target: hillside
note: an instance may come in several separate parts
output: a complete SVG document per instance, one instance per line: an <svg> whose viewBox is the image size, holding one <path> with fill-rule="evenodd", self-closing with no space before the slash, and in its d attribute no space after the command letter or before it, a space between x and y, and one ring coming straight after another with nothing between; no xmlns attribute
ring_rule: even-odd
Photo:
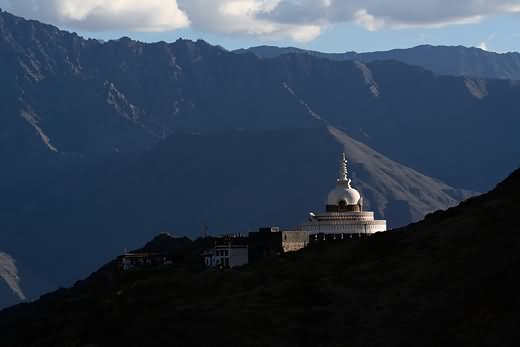
<svg viewBox="0 0 520 347"><path fill-rule="evenodd" d="M467 76L480 78L501 79L520 80L520 53L515 52L503 53L488 52L479 48L458 46L440 46L422 45L407 49L395 49L387 51L360 53L355 52L337 53L324 53L289 47L260 46L237 50L236 53L246 53L250 52L261 58L275 58L285 54L308 54L320 58L339 61L356 60L367 63L380 60L395 60L411 65L419 66L442 75Z"/></svg>
<svg viewBox="0 0 520 347"><path fill-rule="evenodd" d="M347 343L353 346L514 346L519 336L516 315L520 306L516 293L520 288L516 277L520 263L520 236L517 231L520 225L514 214L520 205L520 171L516 171L492 192L469 200L454 208L427 216L424 221L405 228L356 241L318 244L298 253L273 259L240 269L221 272L186 269L181 265L122 274L109 266L73 287L50 294L32 304L21 305L0 312L0 332L5 343L12 347L33 345L54 347L94 345L111 346L203 345L226 346L339 346Z"/></svg>

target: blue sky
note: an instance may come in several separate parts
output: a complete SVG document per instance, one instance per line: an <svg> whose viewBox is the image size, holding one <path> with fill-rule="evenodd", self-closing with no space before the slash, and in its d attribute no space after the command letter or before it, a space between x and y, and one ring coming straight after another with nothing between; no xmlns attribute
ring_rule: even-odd
<svg viewBox="0 0 520 347"><path fill-rule="evenodd" d="M469 47L478 47L485 43L488 50L502 53L509 52L520 52L520 17L516 16L501 15L487 18L480 23L448 26L441 28L385 29L374 31L370 31L351 23L336 24L326 29L322 35L309 42L298 42L288 39L276 39L236 34L232 35L197 31L188 28L165 32L146 32L124 31L105 32L77 31L81 35L94 38L115 39L126 36L142 41L149 42L162 41L171 42L180 38L196 40L203 39L212 44L220 45L227 49L234 49L260 45L291 46L326 52L341 52L352 51L363 52L401 48L406 48L424 44L439 45L461 45Z"/></svg>
<svg viewBox="0 0 520 347"><path fill-rule="evenodd" d="M354 50L360 52L412 47L423 44L442 45L459 45L479 47L498 52L520 51L520 0L460 0L448 2L444 0L205 0L122 0L115 1L96 0L0 0L0 7L16 14L54 24L64 29L77 32L83 36L104 39L114 39L124 36L147 42L162 41L172 42L179 38L200 39L231 49L261 45L292 46L327 52L342 52Z"/></svg>

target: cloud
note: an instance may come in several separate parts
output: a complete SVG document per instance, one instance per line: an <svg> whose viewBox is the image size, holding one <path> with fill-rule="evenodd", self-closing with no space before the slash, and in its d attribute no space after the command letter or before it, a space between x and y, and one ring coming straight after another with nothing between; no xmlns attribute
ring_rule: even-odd
<svg viewBox="0 0 520 347"><path fill-rule="evenodd" d="M55 24L61 24L76 29L94 31L130 30L135 31L167 31L189 26L189 20L186 14L178 8L176 0L72 0L0 0L0 6L19 15L37 19Z"/></svg>
<svg viewBox="0 0 520 347"><path fill-rule="evenodd" d="M268 13L264 13L263 17L281 23L290 23L297 24L302 22L321 23L329 23L354 22L371 31L385 28L400 29L415 27L440 27L457 24L477 23L487 16L510 13L520 13L520 0L461 0L448 2L444 0L353 0L349 1L341 0L281 0L273 10Z"/></svg>
<svg viewBox="0 0 520 347"><path fill-rule="evenodd" d="M274 38L287 38L297 41L310 41L317 37L329 26L347 22L354 23L370 31L424 27L436 28L450 25L476 23L489 16L504 14L520 13L520 0L460 0L456 1L434 0L242 0L0 0L0 5L16 13L74 28L102 31L107 30L146 30L165 31L190 26L196 30L217 33L260 36Z"/></svg>
<svg viewBox="0 0 520 347"><path fill-rule="evenodd" d="M229 34L245 34L268 37L275 39L282 38L289 38L295 41L302 42L313 40L321 34L323 26L313 23L287 23L279 22L263 16L263 14L268 14L280 4L280 0L178 0L179 7L187 13L194 29L207 32L215 32Z"/></svg>
<svg viewBox="0 0 520 347"><path fill-rule="evenodd" d="M385 24L384 20L379 19L372 15L368 13L366 9L360 9L354 13L354 18L356 23L364 28L369 31L376 31L378 30L385 25Z"/></svg>

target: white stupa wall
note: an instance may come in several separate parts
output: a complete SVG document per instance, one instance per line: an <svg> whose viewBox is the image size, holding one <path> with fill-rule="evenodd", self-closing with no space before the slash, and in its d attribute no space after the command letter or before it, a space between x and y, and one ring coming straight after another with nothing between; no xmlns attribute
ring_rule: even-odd
<svg viewBox="0 0 520 347"><path fill-rule="evenodd" d="M386 220L374 220L374 212L370 211L356 211L355 207L362 210L362 198L359 192L351 186L351 181L348 177L347 163L349 163L344 152L340 162L339 178L334 189L329 193L327 201L327 212L318 214L311 213L309 221L301 225L299 229L306 232L310 235L323 234L366 235L370 235L387 230ZM338 212L330 212L329 207L337 206Z"/></svg>
<svg viewBox="0 0 520 347"><path fill-rule="evenodd" d="M386 231L387 229L386 221L382 220L372 221L323 221L309 222L302 225L300 229L310 234L311 235L316 234L365 234L369 235Z"/></svg>

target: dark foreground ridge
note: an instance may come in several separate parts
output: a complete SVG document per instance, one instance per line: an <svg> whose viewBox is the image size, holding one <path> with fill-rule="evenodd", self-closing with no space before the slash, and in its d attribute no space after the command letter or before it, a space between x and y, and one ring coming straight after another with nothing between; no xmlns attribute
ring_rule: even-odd
<svg viewBox="0 0 520 347"><path fill-rule="evenodd" d="M155 241L146 246L147 251L161 250L161 245L185 253L183 264L124 273L117 271L113 262L74 287L50 294L31 304L24 304L0 312L0 332L2 346L242 346L514 346L520 337L517 314L520 310L518 294L520 287L516 277L520 270L520 224L517 214L520 203L520 169L491 192L471 199L454 208L429 215L424 221L399 230L356 241L317 244L299 253L271 259L237 270L205 270L194 261L196 252L206 246L203 238L185 249L186 239Z"/></svg>

